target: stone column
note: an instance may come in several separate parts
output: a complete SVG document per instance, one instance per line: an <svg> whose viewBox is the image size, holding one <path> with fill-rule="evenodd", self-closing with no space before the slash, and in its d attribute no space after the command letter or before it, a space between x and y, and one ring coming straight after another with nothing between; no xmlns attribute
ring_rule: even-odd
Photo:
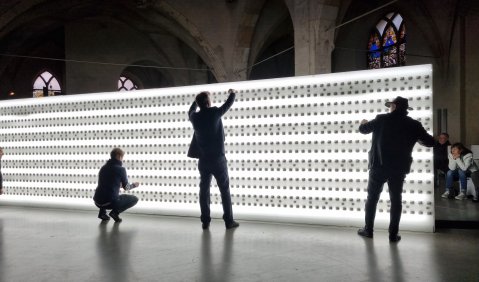
<svg viewBox="0 0 479 282"><path fill-rule="evenodd" d="M290 8L291 15L293 20L295 41L295 76L327 73L331 73L331 56L334 45L334 29L339 8L337 1L319 0L288 0L287 3Z"/></svg>

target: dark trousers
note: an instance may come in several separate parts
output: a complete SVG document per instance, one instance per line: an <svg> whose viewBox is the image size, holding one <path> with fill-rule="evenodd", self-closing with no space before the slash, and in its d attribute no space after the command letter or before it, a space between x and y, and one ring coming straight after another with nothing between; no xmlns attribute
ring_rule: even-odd
<svg viewBox="0 0 479 282"><path fill-rule="evenodd" d="M207 159L199 159L198 166L201 178L200 183L199 199L201 212L201 221L208 224L211 220L210 213L210 187L212 176L214 176L220 191L221 195L223 211L223 218L226 224L233 222L233 216L230 192L229 187L229 178L226 158L223 156L213 160Z"/></svg>
<svg viewBox="0 0 479 282"><path fill-rule="evenodd" d="M403 185L405 177L405 174L386 169L379 168L381 169L374 168L369 170L368 191L368 195L365 207L366 212L365 217L365 228L372 232L374 228L374 223L376 212L377 203L378 203L380 195L383 189L384 183L388 183L391 206L390 211L390 220L389 231L390 235L394 235L398 233L402 209L402 197Z"/></svg>
<svg viewBox="0 0 479 282"><path fill-rule="evenodd" d="M444 175L448 172L449 168L448 167L448 161L446 157L446 160L434 160L434 183L435 187L439 186L439 174Z"/></svg>
<svg viewBox="0 0 479 282"><path fill-rule="evenodd" d="M121 194L123 195L119 195L118 199L114 200L110 204L106 205L100 205L97 203L95 203L98 208L100 208L99 214L106 214L106 211L111 209L112 211L113 212L119 214L132 207L136 205L138 201L138 199L135 195Z"/></svg>

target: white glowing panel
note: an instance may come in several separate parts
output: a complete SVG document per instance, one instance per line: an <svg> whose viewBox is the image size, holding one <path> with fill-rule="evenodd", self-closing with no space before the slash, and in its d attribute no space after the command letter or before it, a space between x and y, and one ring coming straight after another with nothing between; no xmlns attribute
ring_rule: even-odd
<svg viewBox="0 0 479 282"><path fill-rule="evenodd" d="M239 90L234 106L223 118L225 129L233 207L235 218L350 226L363 226L367 181L367 153L370 147L371 136L358 133L360 119L371 119L387 110L383 104L399 95L408 98L413 109L409 115L420 121L432 134L432 66L426 65L407 67L299 77L113 93L101 93L8 101L0 101L0 146L4 147L5 155L1 164L6 195L0 197L0 202L6 203L85 208L94 208L91 198L96 187L98 170L106 161L112 148L118 146L126 151L124 165L127 169L131 181L141 181L141 187L131 192L140 198L139 204L130 211L137 212L199 216L198 190L199 178L196 160L187 158L186 154L192 134L192 127L187 118L187 112L196 94L206 90L211 91L215 106L226 101L228 88ZM413 153L414 161L404 187L401 229L433 231L434 225L432 150L416 145ZM386 186L379 203L376 221L377 227L387 227L389 220L389 200ZM212 188L212 211L215 216L221 216L220 193L215 184Z"/></svg>

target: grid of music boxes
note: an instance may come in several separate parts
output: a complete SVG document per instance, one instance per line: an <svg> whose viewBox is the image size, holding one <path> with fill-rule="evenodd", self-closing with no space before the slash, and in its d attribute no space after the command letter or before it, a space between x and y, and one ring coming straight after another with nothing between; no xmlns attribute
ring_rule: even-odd
<svg viewBox="0 0 479 282"><path fill-rule="evenodd" d="M94 208L92 198L97 183L98 171L108 158L113 147L120 147L126 151L124 162L131 182L140 182L142 186L128 192L139 197L140 201L130 212L199 216L199 176L196 159L190 159L186 155L193 131L187 116L187 112L196 94L206 90L211 91L214 105L219 107L227 98L227 89L232 88L238 91L234 105L223 117L233 210L237 219L244 219L351 226L362 226L368 174L367 161L372 136L360 134L357 130L362 119L372 119L378 114L388 112L383 103L399 95L408 98L413 109L409 115L418 120L432 133L432 66L425 65L397 68L264 80L111 93L100 93L4 101L0 102L1 114L0 144L5 152L2 162L5 193L0 200L4 203L84 208ZM402 229L433 231L434 224L432 149L415 145L412 168L404 183ZM387 227L390 203L386 184L378 205L377 227ZM213 178L211 196L213 215L220 217L222 213L220 194Z"/></svg>

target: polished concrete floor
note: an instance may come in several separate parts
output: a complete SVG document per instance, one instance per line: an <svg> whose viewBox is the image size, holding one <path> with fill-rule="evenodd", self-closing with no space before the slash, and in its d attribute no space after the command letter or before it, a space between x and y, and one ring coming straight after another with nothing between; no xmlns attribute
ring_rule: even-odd
<svg viewBox="0 0 479 282"><path fill-rule="evenodd" d="M241 226L235 230L225 230L221 220L213 221L209 231L203 231L197 218L189 218L131 214L124 214L122 223L116 224L111 221L104 224L100 222L93 211L78 211L0 206L0 281L190 281L421 281L479 281L479 230L439 230L435 233L402 232L403 240L396 244L389 243L386 231L377 230L374 239L365 239L356 235L356 228L277 224L241 221Z"/></svg>
<svg viewBox="0 0 479 282"><path fill-rule="evenodd" d="M471 195L468 199L462 200L449 199L441 198L441 196L445 191L445 181L441 180L439 187L435 187L435 216L436 220L448 222L448 225L453 226L460 226L459 222L464 222L475 223L473 224L469 224L470 226L479 227L479 203L473 202ZM460 189L459 188L456 182L456 190Z"/></svg>
<svg viewBox="0 0 479 282"><path fill-rule="evenodd" d="M479 222L479 203L474 203L471 198L463 200L447 199L442 198L440 196L436 196L435 203L436 216L436 220L461 221L474 221Z"/></svg>

